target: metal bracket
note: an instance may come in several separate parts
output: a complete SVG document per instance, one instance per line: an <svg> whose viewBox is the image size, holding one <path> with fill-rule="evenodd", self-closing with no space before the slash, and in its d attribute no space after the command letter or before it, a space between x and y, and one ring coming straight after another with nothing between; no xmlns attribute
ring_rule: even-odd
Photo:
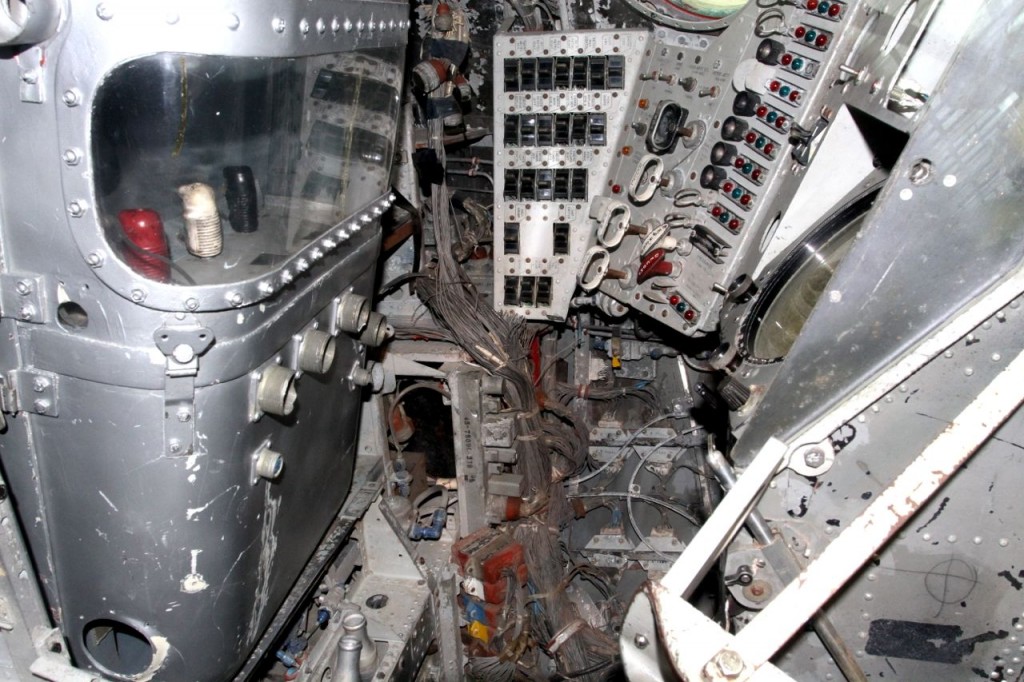
<svg viewBox="0 0 1024 682"><path fill-rule="evenodd" d="M37 275L22 275L9 273L0 275L0 317L11 318L24 322L40 324L48 321L47 291L44 277Z"/></svg>
<svg viewBox="0 0 1024 682"><path fill-rule="evenodd" d="M810 131L794 125L791 134L797 140L794 144L792 152L793 159L803 166L808 166L823 138L822 134L828 127L829 121L823 117L819 117L812 125Z"/></svg>
<svg viewBox="0 0 1024 682"><path fill-rule="evenodd" d="M0 382L0 400L3 406L3 411L11 413L22 411L29 412L42 416L55 417L59 416L58 403L58 378L56 374L32 369L20 369L9 371L6 381Z"/></svg>
<svg viewBox="0 0 1024 682"><path fill-rule="evenodd" d="M44 99L46 77L45 54L42 48L35 46L26 50L18 56L19 74L19 94L21 102L34 103L42 103Z"/></svg>
<svg viewBox="0 0 1024 682"><path fill-rule="evenodd" d="M203 327L160 327L153 335L158 348L167 358L164 394L164 451L167 456L186 456L192 453L194 448L194 381L198 371L198 358L213 344L215 337L210 329Z"/></svg>

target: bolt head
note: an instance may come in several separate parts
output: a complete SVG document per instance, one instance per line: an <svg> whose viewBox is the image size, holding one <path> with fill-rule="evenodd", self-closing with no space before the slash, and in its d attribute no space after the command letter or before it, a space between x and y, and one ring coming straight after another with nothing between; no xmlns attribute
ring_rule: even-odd
<svg viewBox="0 0 1024 682"><path fill-rule="evenodd" d="M730 679L738 677L743 672L744 666L742 658L734 651L728 649L724 649L715 655L712 661L722 676Z"/></svg>
<svg viewBox="0 0 1024 682"><path fill-rule="evenodd" d="M26 295L30 293L32 289L30 281L24 280L19 280L16 285L16 290L18 294L22 295Z"/></svg>
<svg viewBox="0 0 1024 682"><path fill-rule="evenodd" d="M103 258L98 252L92 252L87 255L86 259L86 263L91 267L95 268L101 266L103 262Z"/></svg>
<svg viewBox="0 0 1024 682"><path fill-rule="evenodd" d="M182 450L181 442L177 439L171 439L168 443L168 448L170 452L174 453L178 453Z"/></svg>
<svg viewBox="0 0 1024 682"><path fill-rule="evenodd" d="M140 289L133 289L130 294L131 300L138 303L144 301L146 297L146 295L144 291Z"/></svg>
<svg viewBox="0 0 1024 682"><path fill-rule="evenodd" d="M32 387L34 392L40 393L46 390L50 385L49 381L41 377L36 377L33 381Z"/></svg>
<svg viewBox="0 0 1024 682"><path fill-rule="evenodd" d="M72 88L65 91L62 96L62 100L67 107L76 107L80 102L80 93L76 89Z"/></svg>
<svg viewBox="0 0 1024 682"><path fill-rule="evenodd" d="M86 206L84 202L75 200L70 202L67 207L67 209L70 215L77 218L83 216L86 210Z"/></svg>
<svg viewBox="0 0 1024 682"><path fill-rule="evenodd" d="M191 415L189 411L185 409L182 409L177 412L177 417L178 421L182 423L188 423L191 419Z"/></svg>
<svg viewBox="0 0 1024 682"><path fill-rule="evenodd" d="M637 633L634 638L634 645L639 649L645 649L650 643L648 637L641 633Z"/></svg>
<svg viewBox="0 0 1024 682"><path fill-rule="evenodd" d="M812 448L805 452L804 457L804 462L808 467L815 468L822 466L825 462L825 453L819 448Z"/></svg>
<svg viewBox="0 0 1024 682"><path fill-rule="evenodd" d="M37 399L33 402L33 407L35 412L41 414L46 413L51 406L51 402L46 399L41 398Z"/></svg>
<svg viewBox="0 0 1024 682"><path fill-rule="evenodd" d="M113 16L113 10L107 5L102 3L97 6L96 11L97 16L102 20L109 21Z"/></svg>
<svg viewBox="0 0 1024 682"><path fill-rule="evenodd" d="M198 300L194 298L190 298L185 301L185 308L188 310L193 311L198 309L200 304Z"/></svg>

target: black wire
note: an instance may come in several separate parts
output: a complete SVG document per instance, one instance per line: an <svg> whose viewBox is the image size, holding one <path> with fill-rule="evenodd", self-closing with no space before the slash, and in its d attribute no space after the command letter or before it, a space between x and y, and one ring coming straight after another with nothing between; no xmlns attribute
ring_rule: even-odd
<svg viewBox="0 0 1024 682"><path fill-rule="evenodd" d="M606 667L618 665L619 661L619 657L614 657L580 670L563 673L556 673L549 679L557 681L577 679L600 671Z"/></svg>

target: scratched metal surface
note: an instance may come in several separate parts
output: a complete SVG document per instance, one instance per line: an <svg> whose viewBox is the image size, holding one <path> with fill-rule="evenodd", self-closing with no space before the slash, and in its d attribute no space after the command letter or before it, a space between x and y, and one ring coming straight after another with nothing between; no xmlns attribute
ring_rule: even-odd
<svg viewBox="0 0 1024 682"><path fill-rule="evenodd" d="M733 453L743 463L772 435L789 440L922 341L964 307L1020 266L1024 251L1024 233L1018 228L1024 218L1021 154L1021 104L1016 81L1004 75L1023 60L1020 23L1008 23L1005 17L1015 15L1012 1L984 2L945 78L933 96L865 227L811 316ZM925 183L913 184L907 174L919 159L929 159L933 173Z"/></svg>
<svg viewBox="0 0 1024 682"><path fill-rule="evenodd" d="M867 565L827 611L871 679L923 680L932 679L1019 679L1024 655L1024 538L1019 521L1024 473L1024 413L1018 411L876 558ZM840 430L835 440L841 448L832 470L814 482L790 473L779 477L760 507L769 519L780 525L787 540L796 537L815 555L872 501L902 470L1024 346L1024 312L1019 299L980 326ZM812 635L798 638L779 662L782 667L800 680L843 679Z"/></svg>

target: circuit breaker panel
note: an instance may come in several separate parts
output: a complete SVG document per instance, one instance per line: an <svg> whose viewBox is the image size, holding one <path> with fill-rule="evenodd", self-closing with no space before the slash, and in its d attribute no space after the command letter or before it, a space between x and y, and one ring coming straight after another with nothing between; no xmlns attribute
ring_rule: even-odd
<svg viewBox="0 0 1024 682"><path fill-rule="evenodd" d="M595 289L608 268L607 249L621 241L621 235L594 232L590 216L593 199L606 193L618 132L626 122L648 36L646 31L597 31L560 34L506 34L495 37L495 159L502 170L495 178L495 203L494 288L499 307L535 319L565 319L578 281L584 289Z"/></svg>

